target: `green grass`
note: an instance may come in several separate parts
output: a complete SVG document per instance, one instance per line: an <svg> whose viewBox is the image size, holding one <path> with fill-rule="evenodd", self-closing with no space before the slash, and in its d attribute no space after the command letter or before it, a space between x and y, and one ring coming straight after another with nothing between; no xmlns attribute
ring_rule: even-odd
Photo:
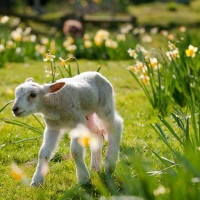
<svg viewBox="0 0 200 200"><path fill-rule="evenodd" d="M15 161L25 172L30 179L33 174L36 166L37 155L41 144L42 138L19 142L18 141L30 138L34 138L42 135L35 132L16 126L0 122L0 133L1 163L0 168L1 174L1 183L0 192L4 199L56 199L62 196L64 192L72 189L77 183L75 171L75 166L69 154L69 137L65 135L59 147L54 160L50 162L50 174L47 175L45 185L40 188L34 189L28 187L14 180L11 175L10 164ZM101 71L112 83L115 89L116 95L116 105L119 112L124 119L124 124L125 128L121 145L121 156L125 153L127 148L132 148L137 152L143 152L143 156L154 159L151 152L142 144L138 138L147 142L152 147L157 137L153 131L149 124L157 120L156 111L153 111L143 93L126 69L131 61L107 62L94 62L83 60L78 61L81 71L96 70L99 65L103 64ZM12 92L16 86L22 82L28 77L34 77L35 81L42 83L47 82L44 71L45 62L31 62L18 64L12 63L7 64L6 68L0 68L2 77L0 89L2 94L0 107L10 100L14 99L14 95ZM75 196L74 192L72 197L77 198L83 193L94 196L97 195L102 181L104 181L102 169L102 177L92 171L91 178L93 189L89 187L83 188L79 188ZM39 128L41 127L32 116L19 119L24 122ZM11 111L11 104L0 114L0 118L13 118ZM121 171L122 164L119 160L115 174L116 176ZM157 151L162 150L162 144L157 144ZM89 164L90 155L88 151L87 156L87 164ZM75 63L71 63L71 68L76 67ZM105 188L105 195L108 192Z"/></svg>

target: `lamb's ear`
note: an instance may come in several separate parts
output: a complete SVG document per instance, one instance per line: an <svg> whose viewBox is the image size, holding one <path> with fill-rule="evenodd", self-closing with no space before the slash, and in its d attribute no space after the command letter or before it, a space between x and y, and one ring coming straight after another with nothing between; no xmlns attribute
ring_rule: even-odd
<svg viewBox="0 0 200 200"><path fill-rule="evenodd" d="M44 87L45 93L53 93L58 91L64 87L65 86L65 82L55 82L57 83L49 84L45 84Z"/></svg>
<svg viewBox="0 0 200 200"><path fill-rule="evenodd" d="M34 80L31 76L31 78L28 78L24 81L27 82L34 82Z"/></svg>

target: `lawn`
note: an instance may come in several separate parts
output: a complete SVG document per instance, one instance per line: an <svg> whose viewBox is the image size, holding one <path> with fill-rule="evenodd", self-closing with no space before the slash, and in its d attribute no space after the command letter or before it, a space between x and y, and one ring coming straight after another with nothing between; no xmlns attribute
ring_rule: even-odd
<svg viewBox="0 0 200 200"><path fill-rule="evenodd" d="M41 134L28 130L22 127L12 125L1 122L1 145L0 143L1 151L1 187L0 191L2 196L5 199L56 199L62 196L64 192L73 188L77 184L74 164L69 154L69 139L66 133L59 147L56 155L53 161L51 161L51 168L46 180L45 185L38 189L30 189L28 186L16 181L11 175L10 163L16 162L31 179L36 166L37 155L41 144ZM156 120L155 115L152 115L153 111L143 93L134 81L129 73L126 69L130 62L131 61L107 62L98 62L82 60L78 61L81 71L96 70L101 63L102 65L101 73L112 82L116 93L116 103L117 109L123 118L125 126L121 146L121 150L122 152L131 147L133 149L138 148L146 154L152 155L144 147L137 138L141 138L143 140L149 140L149 145L151 145L156 138L156 136L148 124ZM30 62L18 64L12 63L7 64L5 68L0 69L2 77L0 92L2 90L1 107L10 100L14 99L14 88L28 77L34 77L35 81L42 83L47 81L44 70L45 62L31 61ZM89 191L88 195L92 195L92 193L98 193L98 185L100 181L102 181L96 173L92 172L91 179L94 190ZM25 123L41 128L40 126L33 117L26 117L19 120ZM11 111L11 104L1 113L1 118L13 118ZM83 192L87 192L88 188L84 189L80 188L74 195L78 196ZM117 175L117 171L120 170L120 160L116 170L116 177ZM87 154L87 160L89 164L89 151ZM76 67L73 62L70 67ZM102 167L102 173L104 171Z"/></svg>

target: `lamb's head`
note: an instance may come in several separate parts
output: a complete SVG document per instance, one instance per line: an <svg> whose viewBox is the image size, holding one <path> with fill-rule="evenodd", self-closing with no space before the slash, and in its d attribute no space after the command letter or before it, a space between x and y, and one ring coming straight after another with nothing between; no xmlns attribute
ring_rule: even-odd
<svg viewBox="0 0 200 200"><path fill-rule="evenodd" d="M40 84L33 82L35 81L31 78L29 78L23 83L17 87L16 86L15 93L15 99L14 104L12 110L14 115L18 117L27 116L27 115L39 112L43 105L42 104L43 99L46 94L52 93L56 92L62 88L65 84L64 82L49 84L40 85Z"/></svg>

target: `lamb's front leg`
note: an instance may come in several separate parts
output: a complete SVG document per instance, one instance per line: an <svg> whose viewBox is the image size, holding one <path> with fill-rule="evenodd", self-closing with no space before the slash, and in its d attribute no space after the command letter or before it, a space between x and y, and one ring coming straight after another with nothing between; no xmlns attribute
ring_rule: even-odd
<svg viewBox="0 0 200 200"><path fill-rule="evenodd" d="M37 165L36 170L32 179L31 186L38 186L42 183L44 182L44 177L45 175L43 171L43 166L46 165L55 151L60 137L60 131L59 129L51 128L46 128L44 134L43 142L39 152L38 160L38 164Z"/></svg>
<svg viewBox="0 0 200 200"><path fill-rule="evenodd" d="M75 162L76 168L76 172L78 180L79 183L84 184L88 183L89 181L89 173L85 164L84 159L85 149L78 143L77 138L72 138L71 143L71 155Z"/></svg>

